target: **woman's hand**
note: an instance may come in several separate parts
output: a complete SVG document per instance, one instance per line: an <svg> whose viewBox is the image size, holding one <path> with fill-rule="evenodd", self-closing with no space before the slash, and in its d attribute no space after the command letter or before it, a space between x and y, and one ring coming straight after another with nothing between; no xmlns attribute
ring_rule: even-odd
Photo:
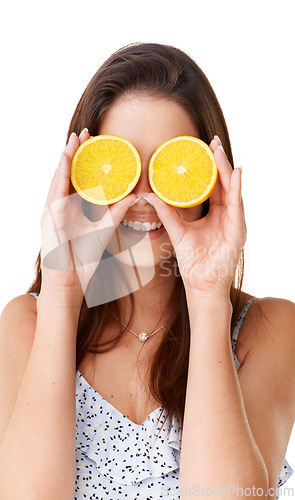
<svg viewBox="0 0 295 500"><path fill-rule="evenodd" d="M72 299L76 306L82 303L84 292L99 262L106 247L120 222L131 205L137 198L135 194L130 194L120 201L109 206L99 206L101 213L98 221L94 222L88 219L84 214L82 208L82 198L75 190L70 181L71 162L74 154L80 144L90 138L87 128L78 136L72 134L69 140L53 178L49 191L46 203L41 219L42 241L41 252L42 290L50 288L51 293L65 293Z"/></svg>
<svg viewBox="0 0 295 500"><path fill-rule="evenodd" d="M210 144L218 169L218 178L217 183L209 199L209 213L204 217L196 221L188 222L182 220L174 207L163 202L153 193L149 193L146 197L154 207L166 230L173 246L186 291L202 296L209 294L215 294L228 295L235 273L241 251L246 241L246 228L241 191L241 169L237 167L233 170L223 150L217 147L221 142L214 138Z"/></svg>

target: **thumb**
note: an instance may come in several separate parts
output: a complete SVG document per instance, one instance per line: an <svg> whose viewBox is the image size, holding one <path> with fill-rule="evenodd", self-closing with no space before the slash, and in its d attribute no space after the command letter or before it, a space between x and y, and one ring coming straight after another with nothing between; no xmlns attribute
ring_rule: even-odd
<svg viewBox="0 0 295 500"><path fill-rule="evenodd" d="M154 207L157 213L167 232L171 242L175 250L184 235L184 226L183 222L174 207L164 202L154 193L147 193L143 195L144 199Z"/></svg>

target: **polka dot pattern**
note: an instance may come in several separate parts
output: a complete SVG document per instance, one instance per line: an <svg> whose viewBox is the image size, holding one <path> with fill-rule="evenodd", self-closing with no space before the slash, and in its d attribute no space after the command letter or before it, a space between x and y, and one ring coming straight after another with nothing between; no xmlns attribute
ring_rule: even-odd
<svg viewBox="0 0 295 500"><path fill-rule="evenodd" d="M76 479L74 500L89 499L106 499L115 500L124 498L133 499L157 500L163 498L180 499L179 490L179 474L181 447L181 428L176 417L172 414L172 425L170 429L168 419L156 438L166 415L166 410L161 406L152 412L141 426L132 422L107 401L89 384L78 369L76 377ZM232 346L235 365L238 371L240 364L235 353L235 349L241 324L249 307L257 298L253 297L246 303L239 316L232 335ZM294 471L285 459L278 483L278 488L284 484Z"/></svg>

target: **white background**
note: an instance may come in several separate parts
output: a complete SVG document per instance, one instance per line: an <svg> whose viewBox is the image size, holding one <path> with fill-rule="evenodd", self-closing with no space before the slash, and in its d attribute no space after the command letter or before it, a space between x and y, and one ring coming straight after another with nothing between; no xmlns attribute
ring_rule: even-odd
<svg viewBox="0 0 295 500"><path fill-rule="evenodd" d="M248 233L245 276L243 290L259 297L272 296L295 301L294 238L294 157L293 153L295 104L294 50L295 46L293 0L280 2L194 1L119 1L105 2L90 0L83 2L72 0L57 2L6 2L2 9L1 34L2 61L1 94L1 228L2 232L1 257L2 266L0 308L14 297L25 292L33 278L34 263L41 244L40 220L50 183L65 143L71 117L85 87L102 62L119 48L133 42L156 42L173 45L185 51L199 64L211 83L223 110L228 127L236 166L243 165L243 195ZM295 470L294 427L287 452L287 459ZM295 473L286 485L295 487Z"/></svg>

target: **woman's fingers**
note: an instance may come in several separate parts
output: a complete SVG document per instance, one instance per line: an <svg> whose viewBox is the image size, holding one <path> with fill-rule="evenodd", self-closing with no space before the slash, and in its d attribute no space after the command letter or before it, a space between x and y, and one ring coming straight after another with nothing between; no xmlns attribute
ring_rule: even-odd
<svg viewBox="0 0 295 500"><path fill-rule="evenodd" d="M213 138L209 145L209 146L213 152L214 153L217 148L221 143L220 138L219 140L218 136L214 136L214 140Z"/></svg>
<svg viewBox="0 0 295 500"><path fill-rule="evenodd" d="M233 171L231 166L223 150L218 147L217 148L214 153L214 156L220 178L221 184L223 189L222 198L223 203L227 206L230 184L231 176Z"/></svg>
<svg viewBox="0 0 295 500"><path fill-rule="evenodd" d="M64 153L70 157L72 159L74 155L75 151L76 151L80 144L80 140L78 136L73 132L69 138L69 140L65 148Z"/></svg>
<svg viewBox="0 0 295 500"><path fill-rule="evenodd" d="M222 188L223 190L221 183L219 174L218 172L218 176L216 185L213 191L210 196L209 200L210 206L210 210L212 210L212 207L221 205L223 204L222 193ZM209 146L213 153L216 151L217 147L221 144L220 139L215 136L214 137L210 143Z"/></svg>
<svg viewBox="0 0 295 500"><path fill-rule="evenodd" d="M90 138L90 136L89 132L87 128L85 128L80 132L79 137L80 146L83 142L84 142ZM69 182L69 196L77 192L72 184L71 179ZM70 178L70 171L69 173L68 172ZM80 199L81 203L83 202ZM81 209L82 211L82 206Z"/></svg>
<svg viewBox="0 0 295 500"><path fill-rule="evenodd" d="M70 137L60 161L58 172L59 175L57 183L57 188L55 191L55 195L53 199L59 199L70 194L69 191L69 184L71 164L72 159L76 151L81 144L90 137L88 130L85 128L80 133L79 137L73 132Z"/></svg>
<svg viewBox="0 0 295 500"><path fill-rule="evenodd" d="M112 227L116 229L126 213L129 208L135 202L140 199L134 193L128 195L121 200L108 206L104 207L104 212L101 219L97 223L101 228L108 227Z"/></svg>
<svg viewBox="0 0 295 500"><path fill-rule="evenodd" d="M99 262L101 256L114 234L117 227L123 218L128 209L136 199L136 195L130 194L118 202L111 205L110 208L107 206L101 206L101 218L96 222L86 221L82 226L78 227L76 226L71 228L71 233L68 231L70 235L74 254L79 257L79 266L86 264L90 264L95 262Z"/></svg>
<svg viewBox="0 0 295 500"><path fill-rule="evenodd" d="M77 136L72 134L69 139L68 143L64 151L61 156L58 167L55 172L48 194L46 202L46 206L50 205L55 201L62 198L68 196L69 192L69 184L70 166L72 158L76 150L80 144L80 140Z"/></svg>
<svg viewBox="0 0 295 500"><path fill-rule="evenodd" d="M229 194L228 198L227 213L228 221L230 222L229 229L229 233L225 234L226 238L230 241L235 242L235 244L240 246L241 250L246 242L247 234L246 222L245 220L242 196L241 194L242 180L242 172L241 168L235 168L233 172L231 177ZM232 234L232 228L234 228L234 232Z"/></svg>
<svg viewBox="0 0 295 500"><path fill-rule="evenodd" d="M241 186L241 182L242 170L239 168L235 168L232 174L230 185L230 189L228 203L228 214L229 218L233 223L238 220L240 223L244 216L242 207Z"/></svg>
<svg viewBox="0 0 295 500"><path fill-rule="evenodd" d="M50 204L51 198L52 198L55 187L57 175L61 159L61 157L57 168L56 169L50 185L46 201L45 206L47 206Z"/></svg>
<svg viewBox="0 0 295 500"><path fill-rule="evenodd" d="M167 232L171 242L174 248L178 248L177 247L184 234L184 229L183 222L174 207L164 202L154 193L148 193L143 196L151 205L153 205L157 213Z"/></svg>
<svg viewBox="0 0 295 500"><path fill-rule="evenodd" d="M218 169L218 178L216 186L210 197L210 208L216 205L223 205L228 208L240 210L240 206L243 205L241 195L241 177L240 172L234 173L236 169L233 170L222 147L221 142L218 136L214 136L214 139L210 142L210 147L214 154L214 156Z"/></svg>
<svg viewBox="0 0 295 500"><path fill-rule="evenodd" d="M87 141L90 137L90 136L89 132L87 128L85 128L80 132L79 136L80 142L81 145L86 139Z"/></svg>
<svg viewBox="0 0 295 500"><path fill-rule="evenodd" d="M218 170L218 177L216 186L210 197L210 206L219 205L227 205L228 201L228 194L229 192L231 175L233 170L228 160L224 151L219 137L215 135L209 146L213 153L214 157Z"/></svg>
<svg viewBox="0 0 295 500"><path fill-rule="evenodd" d="M82 226L77 224L73 225L69 230L69 235L70 239L90 233L96 233L96 237L103 240L107 237L111 237L124 217L128 209L137 198L135 194L129 194L124 199L109 206L105 205L97 206L100 210L98 215L99 219L95 221L91 221L84 217L83 224ZM80 196L76 192L71 198L71 205L80 220L81 213L77 206Z"/></svg>
<svg viewBox="0 0 295 500"><path fill-rule="evenodd" d="M222 187L219 174L218 173L218 177L217 182L214 189L209 198L209 203L210 209L211 211L214 206L218 206L223 205L222 194Z"/></svg>
<svg viewBox="0 0 295 500"><path fill-rule="evenodd" d="M69 180L71 164L71 158L66 154L64 154L61 159L56 180L55 188L51 202L52 203L58 200L63 200L66 204L69 193Z"/></svg>

